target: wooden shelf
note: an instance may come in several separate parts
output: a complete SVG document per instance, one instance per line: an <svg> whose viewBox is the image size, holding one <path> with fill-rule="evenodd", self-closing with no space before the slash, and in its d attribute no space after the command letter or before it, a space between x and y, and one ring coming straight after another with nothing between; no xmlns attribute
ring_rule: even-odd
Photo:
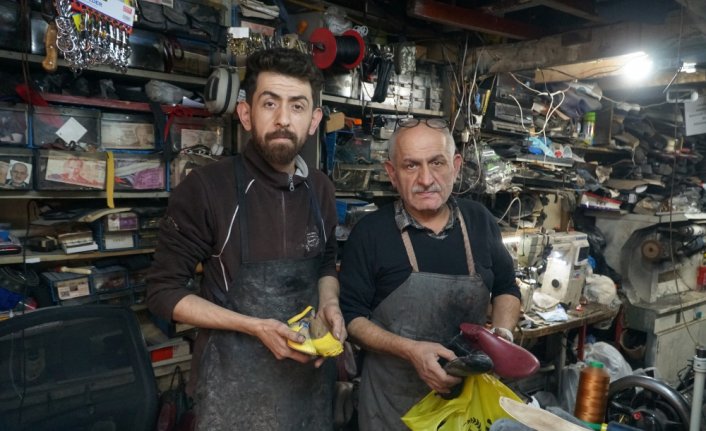
<svg viewBox="0 0 706 431"><path fill-rule="evenodd" d="M424 109L412 109L372 102L332 95L326 94L321 95L322 102L327 102L369 108L381 111L392 112L403 114L410 113L420 115L441 117L445 115L444 111L439 111Z"/></svg>
<svg viewBox="0 0 706 431"><path fill-rule="evenodd" d="M106 199L106 192L102 191L53 191L11 190L0 189L0 199ZM169 197L169 192L163 191L138 191L134 192L114 192L114 199L160 199Z"/></svg>
<svg viewBox="0 0 706 431"><path fill-rule="evenodd" d="M352 197L363 198L386 197L397 197L400 195L395 191L367 191L363 190L361 191L336 191L335 193L336 197Z"/></svg>
<svg viewBox="0 0 706 431"><path fill-rule="evenodd" d="M92 66L83 70L88 71L93 71L114 76L127 76L135 78L154 79L175 83L198 85L205 85L207 78L203 77L190 76L131 68L128 71L126 75L108 66ZM0 50L0 58L12 60L21 61L26 58L31 63L40 63L44 60L44 56L33 54L25 54L21 52L5 50ZM65 60L59 57L58 62L58 66L69 68L70 64Z"/></svg>
<svg viewBox="0 0 706 431"><path fill-rule="evenodd" d="M89 106L103 108L125 110L141 112L152 112L148 103L127 101L112 99L92 98L77 96L64 95L52 93L42 93L41 95L46 101L50 102L74 105ZM186 116L199 116L204 117L213 115L205 109L193 108L188 108L177 105L161 105L162 111L168 114L175 112L183 113Z"/></svg>
<svg viewBox="0 0 706 431"><path fill-rule="evenodd" d="M99 252L97 251L72 254L58 253L54 252L46 253L28 252L25 257L25 262L29 264L34 264L44 262L59 262L77 260L89 260L102 258L124 256L154 253L155 248L143 248L139 249L134 249L114 251ZM14 255L6 255L0 256L0 265L15 264L21 264L23 261L22 253Z"/></svg>

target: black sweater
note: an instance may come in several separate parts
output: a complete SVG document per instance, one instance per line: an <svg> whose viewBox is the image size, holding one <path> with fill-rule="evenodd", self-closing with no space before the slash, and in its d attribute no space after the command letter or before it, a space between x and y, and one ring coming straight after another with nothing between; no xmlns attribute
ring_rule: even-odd
<svg viewBox="0 0 706 431"><path fill-rule="evenodd" d="M206 299L213 299L212 289L223 289L224 277L218 259L214 257L224 248L221 256L228 283L236 278L241 259L239 223L242 213L235 218L228 243L223 247L237 203L236 197L234 163L232 157L194 170L171 194L166 215L160 226L157 248L148 280L147 303L153 313L167 320L171 320L174 307L182 298L191 292L184 287L193 275L196 264L202 261L204 268L202 291ZM255 181L246 195L249 220L248 232L251 260L261 261L285 258L307 258L321 251L308 247L306 233L312 230L313 214L304 180L301 176L293 176L295 190L289 191L289 176L285 173L275 172L249 144L243 153L248 180L254 177ZM335 260L336 253L335 227L337 220L333 183L322 173L314 169L307 174L318 199L325 228L326 248L319 276L336 276Z"/></svg>
<svg viewBox="0 0 706 431"><path fill-rule="evenodd" d="M358 317L369 317L373 309L408 278L412 270L394 216L394 204L389 204L361 219L354 228L344 246L339 280L341 284L341 308L347 323ZM512 259L502 243L499 229L492 215L479 203L466 199L457 199L467 227L476 269L493 296L510 294L519 298L519 290L516 286ZM424 231L409 227L409 233L421 272L427 272L453 275L468 274L466 259L460 225L456 222L449 234L442 239L433 238Z"/></svg>

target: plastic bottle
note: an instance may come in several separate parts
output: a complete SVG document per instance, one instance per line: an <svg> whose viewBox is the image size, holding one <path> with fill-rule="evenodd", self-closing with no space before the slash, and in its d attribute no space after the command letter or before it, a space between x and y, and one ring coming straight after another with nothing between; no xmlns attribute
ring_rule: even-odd
<svg viewBox="0 0 706 431"><path fill-rule="evenodd" d="M594 143L596 116L596 112L589 112L584 115L583 120L582 128L583 142L587 145L593 145Z"/></svg>
<svg viewBox="0 0 706 431"><path fill-rule="evenodd" d="M577 418L590 423L603 423L605 414L610 380L608 372L604 368L604 364L597 361L590 361L587 365L580 373L574 414Z"/></svg>

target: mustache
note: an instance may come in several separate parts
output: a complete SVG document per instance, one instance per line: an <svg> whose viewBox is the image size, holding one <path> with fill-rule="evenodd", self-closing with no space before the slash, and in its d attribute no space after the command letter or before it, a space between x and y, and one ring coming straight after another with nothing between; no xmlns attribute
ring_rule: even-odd
<svg viewBox="0 0 706 431"><path fill-rule="evenodd" d="M413 186L412 191L413 193L432 192L441 192L441 187L437 184L433 184L427 187L417 185Z"/></svg>
<svg viewBox="0 0 706 431"><path fill-rule="evenodd" d="M292 132L286 129L281 129L283 130L277 130L277 131L266 134L265 137L267 140L278 139L283 139L283 138L295 141L297 140L297 136Z"/></svg>

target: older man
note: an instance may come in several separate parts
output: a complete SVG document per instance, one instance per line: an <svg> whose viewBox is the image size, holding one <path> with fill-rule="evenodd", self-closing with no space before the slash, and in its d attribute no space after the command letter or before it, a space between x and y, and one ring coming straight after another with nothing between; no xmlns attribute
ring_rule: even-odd
<svg viewBox="0 0 706 431"><path fill-rule="evenodd" d="M341 271L341 304L350 338L366 350L363 366L359 410L360 431L406 430L400 417L430 390L446 393L462 380L446 373L439 362L440 358L451 360L457 356L443 345L459 332L461 322L486 323L488 306L492 302L492 323L499 334L510 339L520 311L519 291L515 283L512 260L503 245L495 220L483 206L470 200L450 198L453 185L462 163L445 121L437 119L426 120L408 119L399 122L398 128L389 141L389 160L384 166L400 196L399 200L362 219L354 228L344 248Z"/></svg>
<svg viewBox="0 0 706 431"><path fill-rule="evenodd" d="M28 165L20 162L16 162L11 165L10 170L10 178L6 180L6 185L12 188L29 188L29 170Z"/></svg>

